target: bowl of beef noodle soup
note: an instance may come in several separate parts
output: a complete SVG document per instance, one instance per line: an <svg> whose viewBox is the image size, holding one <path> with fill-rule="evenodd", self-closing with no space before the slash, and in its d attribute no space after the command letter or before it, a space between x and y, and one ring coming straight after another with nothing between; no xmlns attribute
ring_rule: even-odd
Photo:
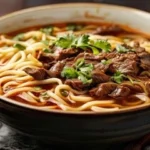
<svg viewBox="0 0 150 150"><path fill-rule="evenodd" d="M110 5L98 4L79 3L77 4L61 4L37 7L13 13L0 18L0 114L2 121L18 131L28 135L48 141L67 143L85 143L89 140L89 143L120 141L124 141L140 137L150 131L150 121L149 117L150 111L150 36L150 14L145 12L129 8Z"/></svg>

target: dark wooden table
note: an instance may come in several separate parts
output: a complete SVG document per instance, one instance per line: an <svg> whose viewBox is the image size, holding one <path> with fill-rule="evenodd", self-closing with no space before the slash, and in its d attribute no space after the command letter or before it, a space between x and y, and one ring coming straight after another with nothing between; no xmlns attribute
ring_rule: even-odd
<svg viewBox="0 0 150 150"><path fill-rule="evenodd" d="M126 146L126 144L122 144L104 145L95 145L89 146L83 145L85 146L77 145L69 145L71 146L65 145L59 145L59 142L57 146L55 145L46 145L29 137L25 136L24 136L13 131L7 126L5 124L1 124L0 122L0 150L81 150L79 149L86 150L84 149L89 150L124 150L124 149Z"/></svg>
<svg viewBox="0 0 150 150"><path fill-rule="evenodd" d="M0 150L134 150L132 149L126 149L128 146L129 148L132 143L136 143L138 141L132 141L128 143L114 144L108 145L110 144L100 145L91 145L93 146L85 145L84 146L78 145L69 145L71 146L65 145L59 145L59 143L56 145L46 145L43 143L41 143L41 142L31 138L31 137L24 136L15 132L10 128L4 124L0 123ZM150 150L150 146L147 145L145 148L139 149L142 150ZM136 150L138 149L133 149Z"/></svg>
<svg viewBox="0 0 150 150"><path fill-rule="evenodd" d="M55 3L60 3L64 2L62 3L75 2L88 2L103 3L114 4L127 6L136 8L148 11L150 12L150 0L62 0L64 1L60 0L35 0L37 1L33 0L22 0L23 2L23 7L30 7L35 6L48 4Z"/></svg>

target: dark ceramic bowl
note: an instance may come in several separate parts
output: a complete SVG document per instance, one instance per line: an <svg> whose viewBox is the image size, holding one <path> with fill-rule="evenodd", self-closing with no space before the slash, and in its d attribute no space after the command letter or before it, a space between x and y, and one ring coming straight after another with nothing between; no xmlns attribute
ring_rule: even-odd
<svg viewBox="0 0 150 150"><path fill-rule="evenodd" d="M123 110L114 112L104 113L80 112L74 112L52 111L41 110L33 106L31 106L21 103L0 96L0 120L21 133L26 134L47 142L48 143L80 143L84 144L89 143L103 143L120 142L127 141L138 138L150 132L150 113L149 104L130 109ZM110 5L92 4L86 4L81 3L79 4L62 4L33 8L8 15L0 18L0 32L3 33L11 32L20 29L37 25L41 25L59 22L70 21L98 21L100 22L105 21L109 22L114 21L121 24L128 25L141 31L145 33L150 34L150 14L145 12L129 8L114 6ZM17 25L11 25L17 23Z"/></svg>

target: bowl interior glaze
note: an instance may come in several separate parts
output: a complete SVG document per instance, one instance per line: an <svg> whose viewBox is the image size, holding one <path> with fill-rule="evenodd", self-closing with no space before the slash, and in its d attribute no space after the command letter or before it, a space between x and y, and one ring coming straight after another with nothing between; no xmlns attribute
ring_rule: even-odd
<svg viewBox="0 0 150 150"><path fill-rule="evenodd" d="M31 8L23 10L6 15L0 18L0 33L7 33L20 29L34 26L52 24L50 23L71 22L79 21L98 22L114 22L114 23L126 25L145 33L150 34L150 14L146 12L134 9L121 6L109 5L105 4L85 3L69 3L67 4L56 4Z"/></svg>

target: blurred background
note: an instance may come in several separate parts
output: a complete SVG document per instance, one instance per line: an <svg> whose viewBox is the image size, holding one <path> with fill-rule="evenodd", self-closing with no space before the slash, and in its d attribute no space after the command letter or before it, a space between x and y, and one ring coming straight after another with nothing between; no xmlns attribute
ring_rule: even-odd
<svg viewBox="0 0 150 150"><path fill-rule="evenodd" d="M25 8L36 6L50 4L59 3L78 2L90 2L101 3L114 4L126 6L137 8L143 10L150 12L150 0L0 0L0 15L2 15L18 10Z"/></svg>

